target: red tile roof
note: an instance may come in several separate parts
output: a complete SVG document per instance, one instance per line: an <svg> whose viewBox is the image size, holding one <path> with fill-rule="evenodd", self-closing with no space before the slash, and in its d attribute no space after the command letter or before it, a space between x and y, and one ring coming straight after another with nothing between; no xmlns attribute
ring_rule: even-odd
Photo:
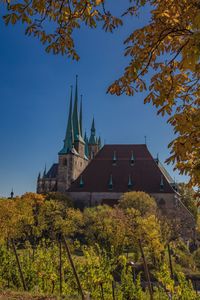
<svg viewBox="0 0 200 300"><path fill-rule="evenodd" d="M74 181L69 189L69 192L124 192L128 191L128 180L130 174L133 185L132 190L139 191L144 191L148 193L160 193L160 188L161 176L163 178L164 187L162 193L174 193L174 191L166 179L148 150L146 145L105 145L98 153L96 156L89 164L79 177ZM109 190L109 181L112 174L113 186L112 190ZM115 151L117 159L116 165L113 165L113 157ZM131 165L131 158L132 152L135 160L133 167ZM80 182L81 176L84 184L80 188Z"/></svg>

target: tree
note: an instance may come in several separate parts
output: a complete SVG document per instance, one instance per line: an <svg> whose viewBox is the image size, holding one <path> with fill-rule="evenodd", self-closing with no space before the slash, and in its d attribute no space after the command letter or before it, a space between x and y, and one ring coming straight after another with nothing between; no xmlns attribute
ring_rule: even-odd
<svg viewBox="0 0 200 300"><path fill-rule="evenodd" d="M193 215L195 219L196 220L197 220L198 214L197 201L195 197L195 193L193 189L188 187L183 183L182 183L178 185L178 190L180 194L180 198L183 203L187 208Z"/></svg>
<svg viewBox="0 0 200 300"><path fill-rule="evenodd" d="M117 208L112 208L108 206L104 205L105 206L99 206L85 209L83 213L84 221L84 233L87 241L91 246L95 243L99 244L102 248L106 249L110 254L118 255L122 253L128 244L127 235L127 230L126 217L123 211Z"/></svg>
<svg viewBox="0 0 200 300"><path fill-rule="evenodd" d="M19 21L26 24L26 34L36 36L46 47L46 51L64 55L78 60L79 56L75 48L73 37L74 30L79 29L83 24L94 29L101 22L105 31L112 31L119 26L123 25L123 19L129 16L133 17L140 13L142 7L146 6L150 11L151 18L148 24L130 34L125 41L125 56L129 57L130 61L122 76L113 83L107 90L112 94L119 95L123 93L131 95L139 91L150 90L144 101L146 103L150 102L156 106L158 114L170 116L168 121L173 127L177 137L170 143L171 155L167 162L172 162L179 171L190 176L190 185L200 187L200 88L199 82L200 78L200 6L198 0L132 0L127 3L127 9L121 14L120 18L115 17L106 7L108 0L85 0L81 1L73 0L47 0L39 1L27 0L21 1L1 0L7 4L8 13L4 18L5 24L14 24ZM53 31L49 33L49 22L53 23ZM151 81L146 80L146 75L151 71Z"/></svg>
<svg viewBox="0 0 200 300"><path fill-rule="evenodd" d="M154 199L149 195L144 192L127 192L122 195L119 201L119 207L123 209L133 208L138 211L140 212L141 216L153 214L155 214L156 210L156 203Z"/></svg>

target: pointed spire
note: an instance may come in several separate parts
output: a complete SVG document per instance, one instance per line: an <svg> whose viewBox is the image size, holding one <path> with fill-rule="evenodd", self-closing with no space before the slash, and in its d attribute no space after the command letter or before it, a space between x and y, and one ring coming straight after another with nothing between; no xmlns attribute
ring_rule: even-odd
<svg viewBox="0 0 200 300"><path fill-rule="evenodd" d="M81 99L80 108L80 113L79 117L80 123L80 130L81 136L83 136L82 125L82 101L83 95L81 95Z"/></svg>
<svg viewBox="0 0 200 300"><path fill-rule="evenodd" d="M38 177L38 181L39 181L41 177L41 173L39 171Z"/></svg>
<svg viewBox="0 0 200 300"><path fill-rule="evenodd" d="M113 186L113 181L112 174L110 175L109 184L109 189L112 190Z"/></svg>
<svg viewBox="0 0 200 300"><path fill-rule="evenodd" d="M94 116L93 119L91 129L91 133L89 141L89 144L96 145L97 144L96 133L95 125Z"/></svg>
<svg viewBox="0 0 200 300"><path fill-rule="evenodd" d="M93 118L91 130L92 131L95 133L95 125L94 116Z"/></svg>
<svg viewBox="0 0 200 300"><path fill-rule="evenodd" d="M76 75L76 80L75 97L73 113L73 121L74 137L74 141L79 141L81 137L80 130L80 126L78 112L78 75Z"/></svg>
<svg viewBox="0 0 200 300"><path fill-rule="evenodd" d="M64 141L64 145L62 150L58 153L60 154L64 154L68 153L72 150L74 141L73 131L72 114L72 102L73 88L71 85L71 91L70 102L68 118L66 133Z"/></svg>
<svg viewBox="0 0 200 300"><path fill-rule="evenodd" d="M10 198L13 199L14 195L13 187L10 194Z"/></svg>
<svg viewBox="0 0 200 300"><path fill-rule="evenodd" d="M85 142L87 139L87 135L85 130L84 139Z"/></svg>

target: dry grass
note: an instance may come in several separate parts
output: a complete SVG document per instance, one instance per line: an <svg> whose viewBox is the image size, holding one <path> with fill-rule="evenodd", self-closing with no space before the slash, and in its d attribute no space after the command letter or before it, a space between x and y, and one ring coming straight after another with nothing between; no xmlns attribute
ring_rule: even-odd
<svg viewBox="0 0 200 300"><path fill-rule="evenodd" d="M0 300L56 300L59 298L55 297L46 296L34 295L29 293L21 292L16 292L5 290L7 291L0 291Z"/></svg>

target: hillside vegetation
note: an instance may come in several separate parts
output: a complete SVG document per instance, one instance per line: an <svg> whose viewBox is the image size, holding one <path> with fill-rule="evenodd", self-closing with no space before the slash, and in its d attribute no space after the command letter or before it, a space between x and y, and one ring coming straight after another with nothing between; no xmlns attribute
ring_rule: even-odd
<svg viewBox="0 0 200 300"><path fill-rule="evenodd" d="M56 299L61 295L66 299L112 299L116 300L147 299L195 299L200 299L189 279L200 278L200 249L191 241L190 246L183 241L170 226L169 220L159 216L155 201L152 197L142 192L130 192L123 195L116 207L102 206L87 208L83 211L73 208L70 200L63 195L55 194L41 195L30 193L11 199L0 199L0 290L5 291L0 294L2 300L7 290L7 299L28 299L29 295L32 295L30 299L50 299L51 298L41 298L48 294ZM10 291L26 292L24 298L17 298L17 294Z"/></svg>

